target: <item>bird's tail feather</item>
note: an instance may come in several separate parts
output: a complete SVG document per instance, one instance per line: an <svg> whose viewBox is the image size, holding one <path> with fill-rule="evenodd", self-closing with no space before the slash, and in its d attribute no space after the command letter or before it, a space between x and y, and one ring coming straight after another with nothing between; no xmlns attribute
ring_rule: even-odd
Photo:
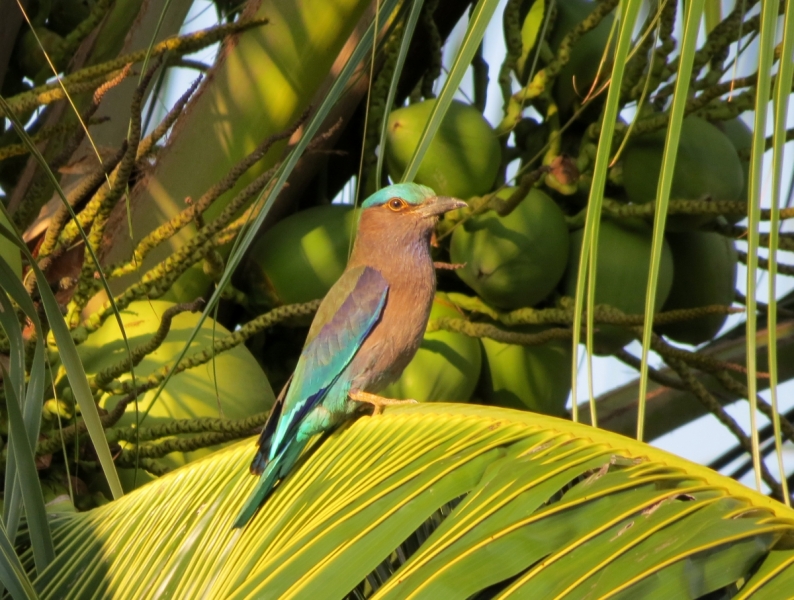
<svg viewBox="0 0 794 600"><path fill-rule="evenodd" d="M282 389L273 406L257 442L259 449L250 466L250 472L255 475L262 475L268 463L268 456L270 455L272 439L280 419L283 408L284 400L292 379L292 374Z"/></svg>
<svg viewBox="0 0 794 600"><path fill-rule="evenodd" d="M293 439L281 453L268 463L257 485L238 515L234 523L235 529L245 526L276 485L277 481L287 475L297 460L307 442Z"/></svg>

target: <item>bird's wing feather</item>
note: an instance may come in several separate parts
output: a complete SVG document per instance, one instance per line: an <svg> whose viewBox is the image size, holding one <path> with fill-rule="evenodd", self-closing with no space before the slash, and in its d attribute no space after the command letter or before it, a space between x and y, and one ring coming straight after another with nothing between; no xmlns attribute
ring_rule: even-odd
<svg viewBox="0 0 794 600"><path fill-rule="evenodd" d="M321 401L328 389L345 369L379 320L385 304L389 286L379 271L369 267L358 267L345 272L329 292L322 304L311 328L309 338L301 354L283 404L279 421L269 445L269 461L279 454L305 415Z"/></svg>
<svg viewBox="0 0 794 600"><path fill-rule="evenodd" d="M361 266L353 268L345 272L331 288L322 301L313 320L304 345L304 349L310 345L320 332L334 317L351 294L355 291L362 276L366 270L372 272L366 275L362 284L367 286L366 290L362 288L357 294L367 291L377 294L380 284L372 281L378 277L383 278L378 271L370 267Z"/></svg>

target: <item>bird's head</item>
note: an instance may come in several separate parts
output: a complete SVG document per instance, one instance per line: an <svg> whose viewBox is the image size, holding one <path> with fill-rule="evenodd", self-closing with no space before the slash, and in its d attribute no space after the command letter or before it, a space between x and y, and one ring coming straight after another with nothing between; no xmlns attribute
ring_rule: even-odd
<svg viewBox="0 0 794 600"><path fill-rule="evenodd" d="M385 187L369 197L363 203L362 221L360 227L365 228L369 226L387 228L395 233L402 231L414 234L421 232L428 234L434 228L439 216L449 211L468 206L465 202L451 197L439 196L430 188L414 183L401 183Z"/></svg>
<svg viewBox="0 0 794 600"><path fill-rule="evenodd" d="M364 264L375 267L385 273L391 270L411 270L416 259L429 260L431 236L440 215L452 210L468 206L464 201L448 197L437 196L432 189L415 183L401 183L385 187L369 197L363 203L356 239L349 264Z"/></svg>

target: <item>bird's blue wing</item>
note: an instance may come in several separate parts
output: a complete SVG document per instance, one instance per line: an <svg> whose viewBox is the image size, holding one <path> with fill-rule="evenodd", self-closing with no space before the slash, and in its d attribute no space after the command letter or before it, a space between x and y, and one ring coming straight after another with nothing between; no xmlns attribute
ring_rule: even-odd
<svg viewBox="0 0 794 600"><path fill-rule="evenodd" d="M295 434L302 419L321 402L326 392L345 369L380 318L385 304L389 285L378 271L370 267L359 267L345 272L329 292L323 302L310 332L309 339L302 352L282 405L276 408L280 413L277 426L264 429L263 434L269 433L267 440L260 440L260 449L265 450L263 442L267 444L266 462L260 458L258 471L285 449L287 444Z"/></svg>
<svg viewBox="0 0 794 600"><path fill-rule="evenodd" d="M252 473L262 475L254 490L243 506L234 523L234 527L242 527L247 523L278 481L290 471L307 442L297 435L302 419L322 401L327 391L338 379L380 319L388 293L388 284L378 271L369 267L359 267L345 272L329 292L319 309L291 380L280 394L260 437L259 450L251 465Z"/></svg>

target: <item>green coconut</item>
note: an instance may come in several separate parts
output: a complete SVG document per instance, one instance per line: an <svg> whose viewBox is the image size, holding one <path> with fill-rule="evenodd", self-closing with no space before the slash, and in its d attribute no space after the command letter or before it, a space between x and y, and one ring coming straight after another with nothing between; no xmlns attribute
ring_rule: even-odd
<svg viewBox="0 0 794 600"><path fill-rule="evenodd" d="M466 198L488 192L494 184L501 160L500 144L492 127L477 108L454 100L449 107L433 140L430 145L414 179L418 183L431 187L437 194L461 198ZM409 105L391 112L388 121L386 160L390 177L395 181L400 181L418 143L437 100L433 99Z"/></svg>
<svg viewBox="0 0 794 600"><path fill-rule="evenodd" d="M714 123L724 134L732 144L736 150L741 164L744 181L743 188L737 199L746 202L748 198L749 180L749 152L752 146L753 132L751 127L742 119L738 117L728 121ZM736 223L743 219L745 215L730 215L726 217L729 222ZM741 153L748 152L748 158L743 158Z"/></svg>
<svg viewBox="0 0 794 600"><path fill-rule="evenodd" d="M20 70L24 76L35 81L51 76L52 72L47 57L55 63L56 68L61 69L65 57L61 56L59 51L65 41L61 36L45 27L35 27L35 35L32 29L25 26L25 30L18 39L15 51L15 58ZM46 58L42 48L47 52Z"/></svg>
<svg viewBox="0 0 794 600"><path fill-rule="evenodd" d="M667 238L672 252L674 267L674 276L670 294L664 306L664 310L690 309L712 305L730 306L733 302L736 284L738 257L732 240L713 232L683 232L667 234ZM677 322L658 327L658 332L678 342L696 345L712 339L724 325L728 315L710 315L699 319Z"/></svg>
<svg viewBox="0 0 794 600"><path fill-rule="evenodd" d="M84 20L89 16L92 9L97 0L59 0L54 2L50 11L47 22L48 28L57 33L64 36L71 32Z"/></svg>
<svg viewBox="0 0 794 600"><path fill-rule="evenodd" d="M609 305L631 315L640 315L644 314L652 245L652 228L641 220L603 220L600 226L597 260L595 303ZM634 337L623 328L611 325L598 325L594 340L596 353L601 355L613 353L631 341ZM661 309L670 293L674 271L672 254L669 244L665 241L663 247L656 291L655 306L657 312ZM563 281L564 295L571 297L575 296L579 260L584 230L578 230L570 235L570 251L567 271Z"/></svg>
<svg viewBox="0 0 794 600"><path fill-rule="evenodd" d="M572 350L570 342L554 341L538 346L523 346L503 343L483 337L481 341L485 352L481 390L483 397L489 404L525 410L557 416L563 416L571 387ZM543 329L539 327L523 328L523 331L537 333Z"/></svg>
<svg viewBox="0 0 794 600"><path fill-rule="evenodd" d="M156 389L139 396L138 407L139 426L148 428L169 423L176 419L217 418L240 419L268 410L274 402L274 396L268 380L253 355L242 344L216 356L212 361L174 375L155 402ZM110 318L77 349L89 378L127 358L125 347L116 319ZM157 371L171 367L187 341L200 316L196 313L180 313L173 320L168 336L158 349L144 358L135 368L136 379L140 382ZM134 348L148 341L159 327L161 315L174 304L158 300L133 302L121 315L130 346ZM228 331L210 319L206 319L190 347L188 356L211 348L214 340L228 335ZM175 468L201 457L223 445L187 452L173 452L160 459L167 467ZM130 427L136 424L135 405L131 404L115 427ZM124 490L133 488L133 469L119 469ZM120 397L104 394L98 403L102 409L111 410ZM137 485L150 481L151 476L139 471L137 477ZM132 378L128 372L119 379L126 381Z"/></svg>
<svg viewBox="0 0 794 600"><path fill-rule="evenodd" d="M569 59L557 75L553 90L553 94L561 113L567 115L578 107L589 91L599 71L600 62L608 42L614 18L611 13L604 17L596 27L585 34L572 46ZM562 41L567 34L590 15L597 8L597 3L584 0L567 0L555 3L558 10L553 32L549 40L550 47L556 54ZM610 64L606 63L601 69L601 77L604 82L610 71Z"/></svg>
<svg viewBox="0 0 794 600"><path fill-rule="evenodd" d="M533 188L528 195L508 216L501 217L492 211L469 219L454 230L450 246L451 260L455 263L465 263L464 267L456 270L457 275L489 304L507 310L534 305L545 298L556 286L562 277L568 261L569 234L564 214L554 201L542 191ZM501 198L508 199L516 188L508 188L496 194Z"/></svg>
<svg viewBox="0 0 794 600"><path fill-rule="evenodd" d="M739 199L744 185L744 174L736 149L729 139L716 127L704 119L692 116L683 120L672 184L670 199L699 200L707 198L718 200L734 201ZM629 200L635 203L647 203L655 200L663 156L666 131L662 130L632 140L625 149L622 168L623 184ZM711 220L711 216L674 215L668 218L668 229L675 231L694 229Z"/></svg>
<svg viewBox="0 0 794 600"><path fill-rule="evenodd" d="M329 205L311 208L294 214L281 221L268 231L254 244L244 271L244 283L251 305L255 308L265 308L276 305L306 302L324 297L330 288L342 274L346 266L357 222L357 213L351 206Z"/></svg>
<svg viewBox="0 0 794 600"><path fill-rule="evenodd" d="M478 382L482 363L480 343L477 339L458 333L440 330L425 334L423 341L416 355L403 372L399 380L389 386L379 394L389 398L406 399L410 398L419 401L445 401L464 402L469 400ZM461 318L461 313L444 293L438 292L431 308L430 319L445 318Z"/></svg>

